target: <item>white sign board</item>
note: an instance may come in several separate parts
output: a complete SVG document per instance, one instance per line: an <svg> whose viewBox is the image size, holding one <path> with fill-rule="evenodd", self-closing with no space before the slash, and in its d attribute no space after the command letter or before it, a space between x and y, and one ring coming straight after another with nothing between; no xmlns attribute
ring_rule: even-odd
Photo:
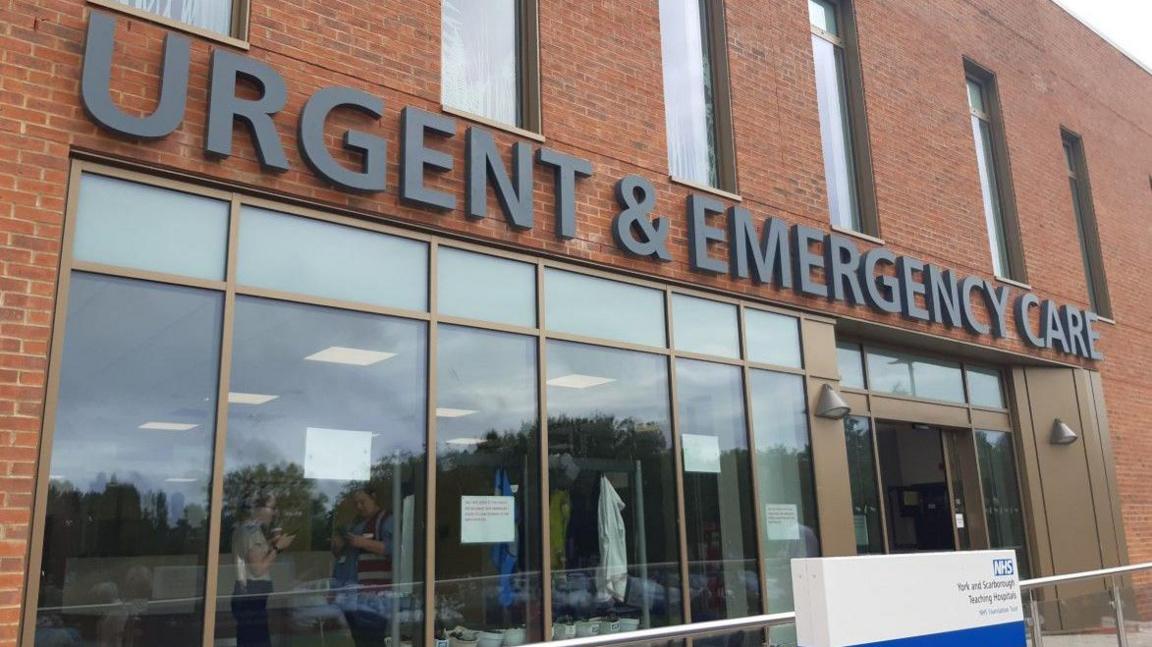
<svg viewBox="0 0 1152 647"><path fill-rule="evenodd" d="M794 559L792 565L799 647L952 647L974 645L982 647L1026 647L1025 627L1018 585L1017 564L1013 550L833 558Z"/></svg>
<svg viewBox="0 0 1152 647"><path fill-rule="evenodd" d="M684 472L707 473L721 473L721 455L718 438L714 436L691 434L681 434L684 458Z"/></svg>
<svg viewBox="0 0 1152 647"><path fill-rule="evenodd" d="M767 538L773 541L795 541L801 539L798 507L793 504L767 504L765 511L765 522Z"/></svg>
<svg viewBox="0 0 1152 647"><path fill-rule="evenodd" d="M316 479L366 481L370 479L372 438L372 432L308 427L306 431L304 468L306 478Z"/></svg>
<svg viewBox="0 0 1152 647"><path fill-rule="evenodd" d="M461 496L461 544L496 543L514 542L516 538L514 496Z"/></svg>

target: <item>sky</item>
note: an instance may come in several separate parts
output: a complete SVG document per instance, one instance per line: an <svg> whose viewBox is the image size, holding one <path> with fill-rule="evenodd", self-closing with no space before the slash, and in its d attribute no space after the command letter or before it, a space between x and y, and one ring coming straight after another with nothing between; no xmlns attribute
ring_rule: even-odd
<svg viewBox="0 0 1152 647"><path fill-rule="evenodd" d="M1152 41L1148 32L1152 19L1152 0L1057 0L1057 3L1063 6L1138 60L1146 67L1152 68Z"/></svg>

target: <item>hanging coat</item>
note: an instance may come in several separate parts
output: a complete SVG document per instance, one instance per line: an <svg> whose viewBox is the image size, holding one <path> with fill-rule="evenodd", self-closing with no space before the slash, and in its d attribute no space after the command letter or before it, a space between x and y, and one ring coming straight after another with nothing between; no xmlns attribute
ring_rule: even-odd
<svg viewBox="0 0 1152 647"><path fill-rule="evenodd" d="M606 477L601 475L598 511L598 524L601 562L597 574L597 589L601 599L613 598L618 601L624 601L628 579L627 566L626 531L621 511L626 507L624 502Z"/></svg>
<svg viewBox="0 0 1152 647"><path fill-rule="evenodd" d="M518 551L516 541L492 545L491 559L499 574L500 591L499 600L502 607L510 607L514 601L514 593L512 583L512 575L516 567ZM498 496L514 497L510 481L505 470L501 468L496 471L494 493Z"/></svg>

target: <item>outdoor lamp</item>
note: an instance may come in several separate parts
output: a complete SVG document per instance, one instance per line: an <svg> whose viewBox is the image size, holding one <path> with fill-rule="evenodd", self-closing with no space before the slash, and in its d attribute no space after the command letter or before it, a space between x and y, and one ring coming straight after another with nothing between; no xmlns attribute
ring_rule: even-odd
<svg viewBox="0 0 1152 647"><path fill-rule="evenodd" d="M1075 443L1079 438L1077 433L1059 418L1056 418L1053 424L1050 442L1055 445L1069 445Z"/></svg>
<svg viewBox="0 0 1152 647"><path fill-rule="evenodd" d="M815 415L824 418L836 420L840 420L846 417L851 411L850 407L841 396L838 392L833 389L830 384L824 384L821 389L821 392L816 406Z"/></svg>

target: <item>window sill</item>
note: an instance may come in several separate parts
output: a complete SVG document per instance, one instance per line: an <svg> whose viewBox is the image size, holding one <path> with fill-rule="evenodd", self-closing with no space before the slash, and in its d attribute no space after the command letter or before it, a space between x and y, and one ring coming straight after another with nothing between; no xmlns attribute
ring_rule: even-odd
<svg viewBox="0 0 1152 647"><path fill-rule="evenodd" d="M540 134L514 126L496 121L467 111L461 110L442 104L441 111L447 114L468 120L484 126L500 130L522 137L542 143L546 141L544 136Z"/></svg>
<svg viewBox="0 0 1152 647"><path fill-rule="evenodd" d="M1004 277L1000 276L995 276L995 280L1002 283L1030 291L1034 288L1029 284Z"/></svg>
<svg viewBox="0 0 1152 647"><path fill-rule="evenodd" d="M87 0L88 5L96 6L172 29L210 40L246 51L250 49L250 45L248 41L223 34L175 20L123 4L115 0Z"/></svg>
<svg viewBox="0 0 1152 647"><path fill-rule="evenodd" d="M670 182L700 191L706 192L736 202L742 202L742 197L737 194L713 187L688 180L683 179L673 176L669 176Z"/></svg>
<svg viewBox="0 0 1152 647"><path fill-rule="evenodd" d="M1097 320L1101 322L1109 324L1113 326L1118 325L1115 319L1108 317L1104 317L1097 314Z"/></svg>
<svg viewBox="0 0 1152 647"><path fill-rule="evenodd" d="M858 238L882 246L886 245L885 241L878 237L873 236L851 229L834 225L830 229L834 232Z"/></svg>

